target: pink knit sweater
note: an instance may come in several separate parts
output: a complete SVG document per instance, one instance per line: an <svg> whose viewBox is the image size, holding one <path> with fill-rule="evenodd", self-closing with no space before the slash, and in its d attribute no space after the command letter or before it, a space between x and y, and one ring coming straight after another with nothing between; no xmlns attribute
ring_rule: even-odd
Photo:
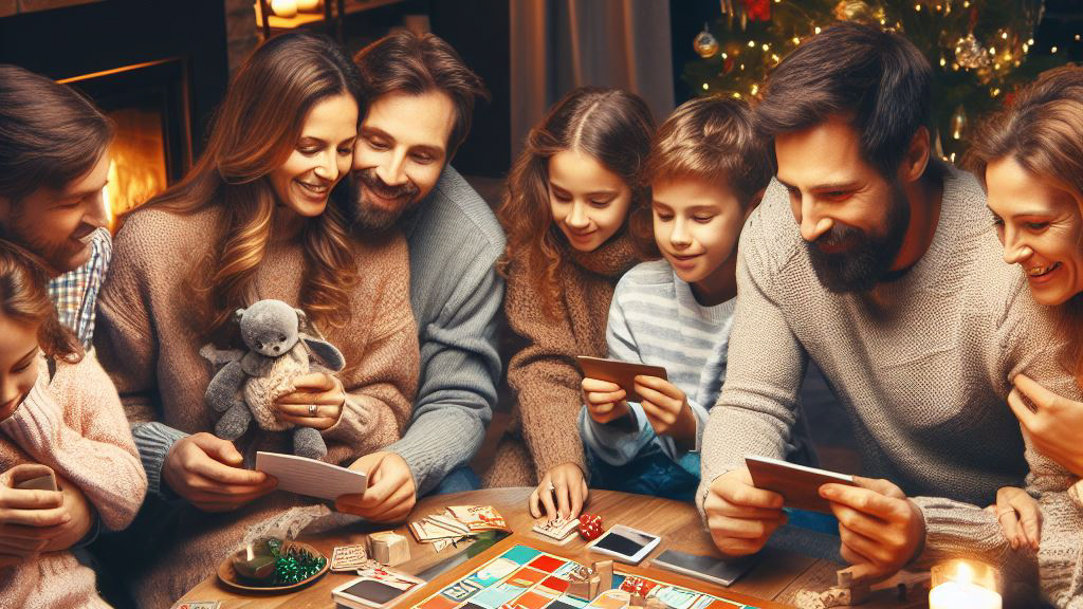
<svg viewBox="0 0 1083 609"><path fill-rule="evenodd" d="M125 528L134 518L143 500L147 483L121 404L113 385L92 354L77 364L58 363L54 378L50 379L44 356L39 359L39 379L15 414L0 423L0 471L24 463L39 463L49 466L60 476L78 486L100 516L102 524L113 531ZM96 593L94 571L82 565L68 550L40 555L36 560L0 570L0 608L60 608L109 607Z"/></svg>

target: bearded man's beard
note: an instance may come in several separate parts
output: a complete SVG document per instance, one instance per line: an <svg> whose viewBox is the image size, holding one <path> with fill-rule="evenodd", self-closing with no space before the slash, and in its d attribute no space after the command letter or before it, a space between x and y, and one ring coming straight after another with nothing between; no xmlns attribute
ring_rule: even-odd
<svg viewBox="0 0 1083 609"><path fill-rule="evenodd" d="M418 196L420 190L411 180L402 185L394 186L387 185L376 174L375 167L353 172L349 180L349 184L351 219L354 226L364 231L383 232L392 228L403 215L417 208L421 202ZM396 205L390 209L379 207L371 201L366 199L365 193L366 189L374 193L385 201L395 201Z"/></svg>
<svg viewBox="0 0 1083 609"><path fill-rule="evenodd" d="M813 242L806 242L811 263L821 284L830 291L836 293L868 292L890 272L891 266L901 249L910 221L910 210L905 194L896 183L892 188L884 235L871 235L860 229L836 222L832 228ZM827 246L848 245L845 250L834 253L826 253L820 249L820 245Z"/></svg>

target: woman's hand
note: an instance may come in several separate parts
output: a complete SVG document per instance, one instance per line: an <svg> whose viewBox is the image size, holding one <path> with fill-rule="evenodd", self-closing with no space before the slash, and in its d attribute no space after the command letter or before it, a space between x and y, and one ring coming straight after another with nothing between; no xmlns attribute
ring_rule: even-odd
<svg viewBox="0 0 1083 609"><path fill-rule="evenodd" d="M363 494L343 495L337 498L335 502L336 510L361 516L371 521L385 523L401 522L407 518L416 503L416 485L408 465L400 455L387 451L382 451L363 456L350 465L350 469L367 473L367 488Z"/></svg>
<svg viewBox="0 0 1083 609"><path fill-rule="evenodd" d="M642 399L640 403L652 427L657 435L670 435L682 449L687 450L694 448L696 440L696 421L683 391L668 381L659 377L638 374L635 378L635 389Z"/></svg>
<svg viewBox="0 0 1083 609"><path fill-rule="evenodd" d="M583 379L581 386L584 400L589 416L596 422L600 424L606 424L619 419L628 415L629 409L627 402L625 401L626 393L619 385L611 382L587 377Z"/></svg>
<svg viewBox="0 0 1083 609"><path fill-rule="evenodd" d="M47 466L38 464L20 464L0 473L0 567L15 565L31 559L44 550L55 539L63 535L73 516L65 506L65 497L61 491L29 490L13 488L18 481L51 474L53 470Z"/></svg>
<svg viewBox="0 0 1083 609"><path fill-rule="evenodd" d="M569 519L577 518L588 497L588 489L583 470L575 463L564 463L551 468L543 477L538 486L530 495L529 506L532 517L538 518L545 516L552 518L559 516Z"/></svg>
<svg viewBox="0 0 1083 609"><path fill-rule="evenodd" d="M1014 387L1008 398L1008 402L1014 413L1030 436L1034 447L1043 454L1054 460L1078 476L1083 476L1083 443L1079 442L1083 434L1083 404L1057 395L1020 373L1013 380ZM1034 411L1025 403L1024 398L1034 406Z"/></svg>
<svg viewBox="0 0 1083 609"><path fill-rule="evenodd" d="M1037 501L1022 489L1015 487L1002 487L997 491L996 504L985 509L996 514L997 519L1003 533L1013 550L1028 546L1036 552L1039 548L1042 517Z"/></svg>
<svg viewBox="0 0 1083 609"><path fill-rule="evenodd" d="M310 427L322 431L333 427L340 418L346 398L344 387L338 378L325 372L316 372L294 377L295 391L278 398L275 403L278 410L277 417L280 421L304 427Z"/></svg>
<svg viewBox="0 0 1083 609"><path fill-rule="evenodd" d="M163 464L161 477L170 488L197 508L206 512L225 512L235 510L273 491L277 483L275 479L262 472L244 469L242 456L232 443L204 431L181 439L174 443Z"/></svg>

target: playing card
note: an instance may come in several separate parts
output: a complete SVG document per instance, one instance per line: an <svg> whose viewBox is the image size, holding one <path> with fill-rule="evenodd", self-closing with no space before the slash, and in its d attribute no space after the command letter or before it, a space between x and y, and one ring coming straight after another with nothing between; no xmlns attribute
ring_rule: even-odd
<svg viewBox="0 0 1083 609"><path fill-rule="evenodd" d="M362 543L355 545L339 546L334 548L330 569L335 572L355 570L367 563L368 559L366 548Z"/></svg>
<svg viewBox="0 0 1083 609"><path fill-rule="evenodd" d="M409 522L409 529L419 543L427 543L437 539L458 537L462 535L462 532L453 530L432 521L428 518Z"/></svg>
<svg viewBox="0 0 1083 609"><path fill-rule="evenodd" d="M433 545L435 552L441 552L448 547L452 545L452 539L438 539L433 541Z"/></svg>
<svg viewBox="0 0 1083 609"><path fill-rule="evenodd" d="M221 602L219 601L191 601L189 602L182 602L173 606L173 609L219 609Z"/></svg>
<svg viewBox="0 0 1083 609"><path fill-rule="evenodd" d="M426 517L429 521L462 535L467 535L471 533L469 525L451 516L437 514Z"/></svg>
<svg viewBox="0 0 1083 609"><path fill-rule="evenodd" d="M450 506L446 509L454 518L468 526L471 532L476 532L490 530L508 530L508 526L504 518L490 505L483 506L467 505L465 506Z"/></svg>
<svg viewBox="0 0 1083 609"><path fill-rule="evenodd" d="M535 524L532 530L542 535L558 541L564 540L575 533L579 524L578 519L567 519L558 517L542 523Z"/></svg>
<svg viewBox="0 0 1083 609"><path fill-rule="evenodd" d="M424 581L410 575L391 569L382 565L376 561L370 559L364 563L361 567L357 568L356 573L360 576L366 577L391 584L397 586L406 587L415 585Z"/></svg>

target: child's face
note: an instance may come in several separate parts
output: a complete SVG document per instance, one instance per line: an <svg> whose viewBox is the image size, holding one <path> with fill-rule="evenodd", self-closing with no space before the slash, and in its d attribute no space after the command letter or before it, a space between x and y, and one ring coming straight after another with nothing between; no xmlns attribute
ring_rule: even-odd
<svg viewBox="0 0 1083 609"><path fill-rule="evenodd" d="M0 314L0 420L5 419L13 413L32 388L37 378L37 360L38 348L37 335L38 327L17 323L8 317Z"/></svg>
<svg viewBox="0 0 1083 609"><path fill-rule="evenodd" d="M576 150L561 151L551 157L548 162L549 198L553 220L560 228L573 248L579 251L588 252L594 251L616 233L624 223L631 203L632 194L629 186L616 174L608 170L593 158Z"/></svg>
<svg viewBox="0 0 1083 609"><path fill-rule="evenodd" d="M727 186L693 178L655 181L652 185L653 200L652 204L654 233L656 242L663 255L683 281L692 284L708 279L735 253L739 235L748 212L742 209L735 194Z"/></svg>

